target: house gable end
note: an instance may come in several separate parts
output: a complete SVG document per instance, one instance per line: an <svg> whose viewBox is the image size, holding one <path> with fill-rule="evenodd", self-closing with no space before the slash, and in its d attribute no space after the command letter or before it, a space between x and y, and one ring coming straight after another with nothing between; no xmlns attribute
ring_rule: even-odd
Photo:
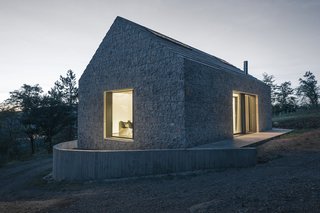
<svg viewBox="0 0 320 213"><path fill-rule="evenodd" d="M156 147L162 148L175 147L182 147L184 143L184 129L183 104L184 99L183 86L184 82L183 77L183 59L156 40L149 31L133 23L121 18L117 18L99 47L89 64L79 83L78 130L79 146L83 148L112 149L126 149ZM132 89L134 101L134 125L136 129L141 131L134 133L134 143L121 143L106 139L103 135L104 111L104 93L107 91L122 90L120 89ZM172 132L169 128L163 129L164 123L176 124L179 129L179 134ZM155 134L159 136L155 139L153 138ZM162 129L161 134L158 133L160 128ZM160 117L159 112L163 112ZM145 127L147 122L148 128ZM176 117L169 116L176 115Z"/></svg>

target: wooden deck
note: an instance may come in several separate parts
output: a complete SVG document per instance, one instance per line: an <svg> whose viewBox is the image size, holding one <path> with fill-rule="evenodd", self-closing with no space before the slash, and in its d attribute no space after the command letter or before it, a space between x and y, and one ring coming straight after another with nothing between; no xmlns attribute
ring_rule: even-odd
<svg viewBox="0 0 320 213"><path fill-rule="evenodd" d="M293 130L287 129L281 129L273 128L272 130L268 131L249 134L234 136L234 138L232 139L220 141L208 144L201 145L196 147L191 148L193 149L202 148L238 148L255 146L265 142L272 139L288 133L292 131Z"/></svg>

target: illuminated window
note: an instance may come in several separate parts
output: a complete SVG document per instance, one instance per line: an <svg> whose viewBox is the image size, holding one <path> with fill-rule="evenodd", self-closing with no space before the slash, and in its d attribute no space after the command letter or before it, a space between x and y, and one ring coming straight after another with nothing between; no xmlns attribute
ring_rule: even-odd
<svg viewBox="0 0 320 213"><path fill-rule="evenodd" d="M242 130L241 125L241 110L240 99L240 95L235 93L233 95L233 132L234 134L241 133Z"/></svg>
<svg viewBox="0 0 320 213"><path fill-rule="evenodd" d="M105 137L133 138L133 89L129 90L121 90L106 92L105 95Z"/></svg>
<svg viewBox="0 0 320 213"><path fill-rule="evenodd" d="M257 104L257 95L247 94L239 92L233 92L233 132L234 134L243 133L249 133L256 132L257 130L257 121L258 117Z"/></svg>

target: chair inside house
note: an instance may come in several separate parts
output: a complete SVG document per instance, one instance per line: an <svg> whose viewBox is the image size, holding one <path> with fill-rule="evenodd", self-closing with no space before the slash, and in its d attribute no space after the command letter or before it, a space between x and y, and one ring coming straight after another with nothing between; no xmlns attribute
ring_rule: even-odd
<svg viewBox="0 0 320 213"><path fill-rule="evenodd" d="M119 123L119 137L121 137L132 138L133 128L133 124L132 122L128 120L127 122L121 121Z"/></svg>

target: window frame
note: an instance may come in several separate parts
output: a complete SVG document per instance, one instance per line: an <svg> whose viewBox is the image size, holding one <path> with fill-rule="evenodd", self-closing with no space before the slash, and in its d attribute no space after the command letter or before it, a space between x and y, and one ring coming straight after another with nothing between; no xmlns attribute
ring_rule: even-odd
<svg viewBox="0 0 320 213"><path fill-rule="evenodd" d="M132 88L127 88L125 89L109 90L104 92L104 139L113 139L125 141L133 141L134 139L134 113L134 89ZM115 93L127 92L130 91L132 92L132 122L133 126L132 131L132 136L131 138L127 137L115 136L112 135L112 127L113 129L112 120L112 94Z"/></svg>
<svg viewBox="0 0 320 213"><path fill-rule="evenodd" d="M260 131L259 122L259 95L257 94L246 92L235 90L233 90L232 96L233 98L234 94L238 94L239 95L240 107L240 113L241 123L240 121L241 128L240 132L235 133L234 131L232 135L248 134L252 133L256 133ZM246 103L246 95L247 97L251 96L255 98L255 118L254 120L255 124L255 128L254 126L255 131L249 131L250 128L247 128L247 121L246 121L249 115L248 116L247 110L248 107ZM232 115L234 110L232 108Z"/></svg>

